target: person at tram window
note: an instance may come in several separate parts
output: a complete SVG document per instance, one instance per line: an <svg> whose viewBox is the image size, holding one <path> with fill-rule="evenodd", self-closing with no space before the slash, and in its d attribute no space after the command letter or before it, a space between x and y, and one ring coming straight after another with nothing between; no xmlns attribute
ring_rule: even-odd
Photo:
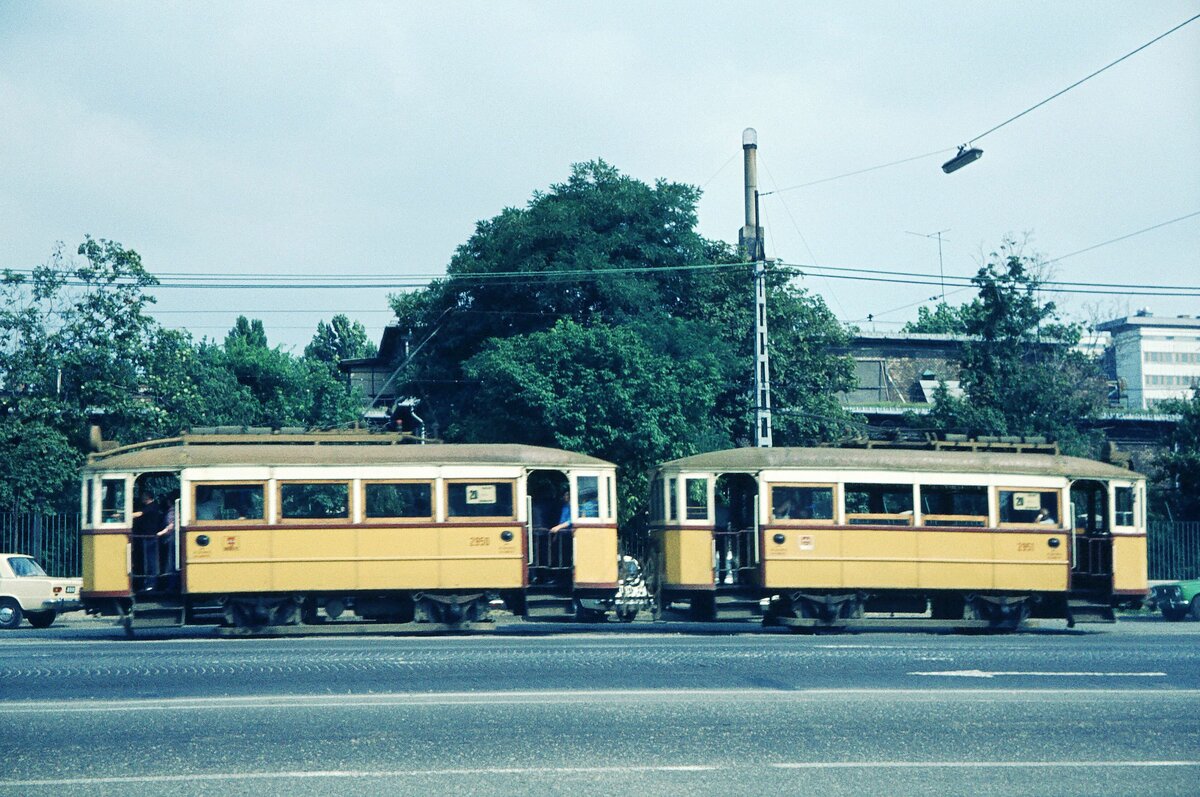
<svg viewBox="0 0 1200 797"><path fill-rule="evenodd" d="M163 514L154 495L147 490L140 494L140 508L133 513L132 532L141 561L134 564L141 566L134 575L141 575L143 580L141 585L143 589L155 589L159 570L157 533L163 526Z"/></svg>
<svg viewBox="0 0 1200 797"><path fill-rule="evenodd" d="M196 506L196 520L216 520L221 518L223 507L223 503L216 489L210 489L207 497Z"/></svg>
<svg viewBox="0 0 1200 797"><path fill-rule="evenodd" d="M568 530L572 528L569 496L569 489L564 489L561 493L558 523L550 528L550 533L557 533L564 530Z"/></svg>
<svg viewBox="0 0 1200 797"><path fill-rule="evenodd" d="M1045 507L1039 510L1035 519L1035 523L1047 525L1057 525L1057 520Z"/></svg>

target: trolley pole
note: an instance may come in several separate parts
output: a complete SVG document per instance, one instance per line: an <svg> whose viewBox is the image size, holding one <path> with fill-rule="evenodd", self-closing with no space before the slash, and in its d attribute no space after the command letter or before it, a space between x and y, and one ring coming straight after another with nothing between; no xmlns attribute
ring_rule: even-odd
<svg viewBox="0 0 1200 797"><path fill-rule="evenodd" d="M762 228L759 224L757 177L757 134L753 128L746 128L743 133L745 204L745 223L739 234L739 245L744 258L754 263L755 303L754 328L754 345L755 447L772 447L772 432L766 304L766 263Z"/></svg>

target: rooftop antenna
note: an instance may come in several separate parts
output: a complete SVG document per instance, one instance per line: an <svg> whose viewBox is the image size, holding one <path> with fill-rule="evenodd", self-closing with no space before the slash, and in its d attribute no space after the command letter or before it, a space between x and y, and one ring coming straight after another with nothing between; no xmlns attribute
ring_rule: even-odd
<svg viewBox="0 0 1200 797"><path fill-rule="evenodd" d="M942 234L951 230L946 229L927 234L909 231L904 231L908 234L925 238L930 239L936 238L938 243L939 265L939 269L941 288L941 302L945 303L944 264L943 265Z"/></svg>

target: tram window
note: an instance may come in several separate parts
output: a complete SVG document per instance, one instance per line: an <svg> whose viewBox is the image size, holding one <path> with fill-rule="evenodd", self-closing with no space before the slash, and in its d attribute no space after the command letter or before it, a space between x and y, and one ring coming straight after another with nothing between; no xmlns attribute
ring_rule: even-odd
<svg viewBox="0 0 1200 797"><path fill-rule="evenodd" d="M103 479L101 483L101 523L121 524L126 522L126 481L122 479Z"/></svg>
<svg viewBox="0 0 1200 797"><path fill-rule="evenodd" d="M833 486L788 486L772 486L771 491L772 519L777 520L812 520L833 522L833 501L834 491Z"/></svg>
<svg viewBox="0 0 1200 797"><path fill-rule="evenodd" d="M651 483L650 506L651 520L661 520L665 519L664 494L664 481L660 478L656 477Z"/></svg>
<svg viewBox="0 0 1200 797"><path fill-rule="evenodd" d="M280 516L285 519L333 519L349 517L348 484L343 482L337 483L280 483Z"/></svg>
<svg viewBox="0 0 1200 797"><path fill-rule="evenodd" d="M668 499L668 516L670 520L676 520L678 516L678 479L673 478L668 481L669 486L668 489L669 494Z"/></svg>
<svg viewBox="0 0 1200 797"><path fill-rule="evenodd" d="M610 519L615 517L616 507L614 500L613 483L613 477L605 477L607 506L607 515Z"/></svg>
<svg viewBox="0 0 1200 797"><path fill-rule="evenodd" d="M988 508L987 487L979 486L921 485L920 490L920 498L924 526L958 526L981 527L986 526L988 519Z"/></svg>
<svg viewBox="0 0 1200 797"><path fill-rule="evenodd" d="M83 515L85 524L91 526L95 524L94 499L95 482L91 477L84 480L83 509Z"/></svg>
<svg viewBox="0 0 1200 797"><path fill-rule="evenodd" d="M1001 524L1048 525L1058 525L1060 521L1059 496L1058 491L1018 490L999 490L999 519Z"/></svg>
<svg viewBox="0 0 1200 797"><path fill-rule="evenodd" d="M254 484L195 484L194 503L195 521L213 521L263 520L264 516L264 486L260 483Z"/></svg>
<svg viewBox="0 0 1200 797"><path fill-rule="evenodd" d="M513 518L513 483L506 482L452 482L447 484L448 516L462 518L480 517Z"/></svg>
<svg viewBox="0 0 1200 797"><path fill-rule="evenodd" d="M1131 527L1135 525L1135 510L1134 489L1130 487L1114 487L1114 501L1115 507L1114 526Z"/></svg>
<svg viewBox="0 0 1200 797"><path fill-rule="evenodd" d="M911 485L875 484L847 484L845 488L845 497L847 522L852 525L886 525L907 526L913 524L913 491Z"/></svg>
<svg viewBox="0 0 1200 797"><path fill-rule="evenodd" d="M708 479L685 479L686 501L686 518L691 520L708 518Z"/></svg>
<svg viewBox="0 0 1200 797"><path fill-rule="evenodd" d="M398 482L394 483L368 482L365 486L365 518L429 518L433 517L432 504L432 485L428 482Z"/></svg>
<svg viewBox="0 0 1200 797"><path fill-rule="evenodd" d="M595 476L575 476L575 494L579 504L574 516L584 518L591 517L600 517L600 479Z"/></svg>

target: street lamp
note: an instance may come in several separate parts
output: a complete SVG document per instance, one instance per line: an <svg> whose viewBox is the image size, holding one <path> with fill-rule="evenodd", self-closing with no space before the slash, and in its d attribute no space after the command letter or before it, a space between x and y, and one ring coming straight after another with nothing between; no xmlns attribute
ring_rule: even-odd
<svg viewBox="0 0 1200 797"><path fill-rule="evenodd" d="M959 146L957 155L942 165L942 169L944 173L949 174L977 160L982 156L983 150L973 147L968 148L966 144Z"/></svg>

